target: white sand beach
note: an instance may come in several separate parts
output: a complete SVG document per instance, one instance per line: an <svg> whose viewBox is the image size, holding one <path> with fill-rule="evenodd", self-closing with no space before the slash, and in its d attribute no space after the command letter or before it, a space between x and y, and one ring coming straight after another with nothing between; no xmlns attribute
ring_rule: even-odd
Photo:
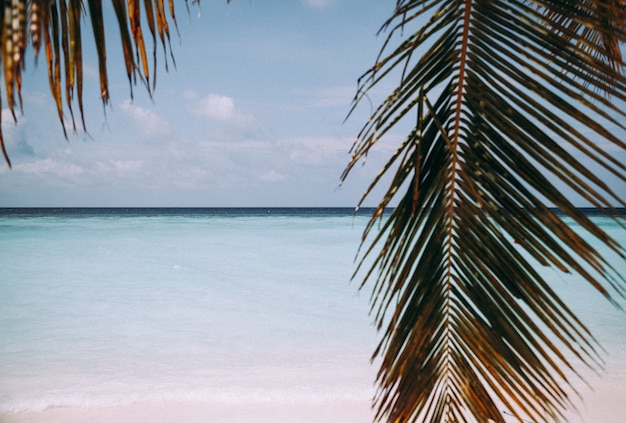
<svg viewBox="0 0 626 423"><path fill-rule="evenodd" d="M226 404L191 402L182 402L140 403L127 406L92 408L53 408L39 412L30 412L0 415L0 423L108 423L112 422L153 423L183 422L190 423L210 422L251 423L286 423L290 422L307 423L341 422L352 423L369 422L373 420L373 414L368 401L331 401L312 404L295 402L263 404Z"/></svg>
<svg viewBox="0 0 626 423"><path fill-rule="evenodd" d="M372 422L374 417L369 401L344 401L305 403L301 402L233 404L198 402L175 402L141 403L126 406L81 408L51 408L44 411L0 414L0 423L97 423L123 422L133 423L171 423L176 422L199 423L209 422L220 423L330 423L334 422L349 423L359 423ZM584 401L577 412L571 411L566 414L569 423L623 423L626 415L626 383L620 386L603 385L592 391L581 392L584 396ZM512 423L517 420L512 417L505 416L507 421Z"/></svg>

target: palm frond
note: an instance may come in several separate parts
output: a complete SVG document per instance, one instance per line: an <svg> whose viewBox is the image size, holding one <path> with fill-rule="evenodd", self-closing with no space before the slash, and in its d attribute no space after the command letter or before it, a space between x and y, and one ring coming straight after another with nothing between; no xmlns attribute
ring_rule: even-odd
<svg viewBox="0 0 626 423"><path fill-rule="evenodd" d="M45 51L51 94L54 99L63 131L67 138L64 117L67 109L70 115L74 132L76 128L72 106L73 102L77 101L83 129L86 130L83 106L83 46L82 37L83 25L87 12L93 32L99 65L101 100L106 105L109 101L105 28L102 0L6 0L0 6L0 60L5 83L4 90L9 110L17 121L15 110L17 106L21 107L21 84L26 52L29 39L36 59L42 47ZM157 34L166 56L171 53L168 15L175 24L175 10L173 0L169 0L169 13L165 9L163 0L113 0L112 4L118 24L126 73L131 87L139 80L143 82L149 93L154 89L156 78L156 62ZM148 62L142 28L147 23L154 45L152 67ZM0 128L0 144L6 163L11 166ZM142 2L145 19L141 18Z"/></svg>
<svg viewBox="0 0 626 423"><path fill-rule="evenodd" d="M626 100L626 87L619 46L626 38L626 18L623 1L472 1L400 0L384 28L390 32L377 62L361 79L356 104L379 82L400 74L398 86L377 108L359 133L343 178L401 121L415 119L414 127L364 195L364 200L388 173L391 183L364 233L364 241L372 238L355 276L374 281L372 307L383 336L374 357L381 357L376 401L379 419L397 422L504 421L498 403L505 406L521 419L525 414L535 421L560 421L574 391L566 371L576 371L576 361L596 368L600 363L593 336L560 299L529 258L562 271L578 273L612 302L611 289L624 295L623 280L591 245L564 223L563 216L571 218L624 258L622 247L600 230L554 184L559 181L594 206L616 217L614 207L625 203L593 172L578 160L574 151L626 182L626 167L598 145L597 139L623 150L624 111L613 103ZM396 205L387 217L383 212L395 201ZM382 218L380 232L372 232Z"/></svg>

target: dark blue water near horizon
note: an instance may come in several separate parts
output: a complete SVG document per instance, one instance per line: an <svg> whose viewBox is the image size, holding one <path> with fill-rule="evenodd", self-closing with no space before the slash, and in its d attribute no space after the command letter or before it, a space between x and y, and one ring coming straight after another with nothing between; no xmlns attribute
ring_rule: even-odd
<svg viewBox="0 0 626 423"><path fill-rule="evenodd" d="M59 216L104 216L108 215L129 216L219 216L298 216L302 217L311 216L370 216L377 209L373 207L363 207L359 208L351 207L0 207L0 216L5 217L15 216L20 217ZM591 207L582 207L577 209L589 217L610 215L626 217L626 208L616 208L612 211ZM559 215L564 215L558 208L549 208ZM387 213L391 212L394 208L387 208Z"/></svg>
<svg viewBox="0 0 626 423"><path fill-rule="evenodd" d="M362 208L358 210L350 207L20 207L18 208L0 208L0 216L21 216L19 217L48 215L61 216L78 216L82 215L97 216L104 216L113 214L127 216L149 216L153 215L164 216L209 216L213 215L226 216L261 216L265 215L302 216L334 216L367 215L373 212L375 208Z"/></svg>

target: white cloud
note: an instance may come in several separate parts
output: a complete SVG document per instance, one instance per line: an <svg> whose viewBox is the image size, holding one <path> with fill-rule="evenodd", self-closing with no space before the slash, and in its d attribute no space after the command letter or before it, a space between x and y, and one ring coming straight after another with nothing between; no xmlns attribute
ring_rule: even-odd
<svg viewBox="0 0 626 423"><path fill-rule="evenodd" d="M142 160L115 160L111 159L110 162L111 167L116 171L125 173L132 172L136 172L142 168L143 164Z"/></svg>
<svg viewBox="0 0 626 423"><path fill-rule="evenodd" d="M327 162L333 159L343 159L347 160L348 152L353 140L346 138L319 137L304 138L294 139L282 142L284 146L289 152L289 159L294 162L305 165L316 165Z"/></svg>
<svg viewBox="0 0 626 423"><path fill-rule="evenodd" d="M198 101L194 112L198 115L217 120L226 121L232 120L236 115L234 101L231 97L217 94L209 94Z"/></svg>
<svg viewBox="0 0 626 423"><path fill-rule="evenodd" d="M256 134L258 129L258 120L251 114L242 113L235 105L235 100L231 97L224 95L213 93L200 97L193 93L188 92L183 94L190 102L192 109L192 113L202 118L224 123L230 128L229 131L235 129L239 132L236 138L241 138L246 131ZM212 125L213 131L216 127Z"/></svg>
<svg viewBox="0 0 626 423"><path fill-rule="evenodd" d="M31 162L17 164L14 168L15 173L21 173L35 175L52 175L61 178L67 178L72 179L85 173L85 170L81 167L75 164L66 162L61 162L51 158L45 158L47 159L38 160Z"/></svg>
<svg viewBox="0 0 626 423"><path fill-rule="evenodd" d="M154 136L166 134L170 132L170 127L168 122L155 113L147 109L133 104L130 100L125 100L120 106L121 110L125 112L127 116L129 116L142 133L147 136Z"/></svg>

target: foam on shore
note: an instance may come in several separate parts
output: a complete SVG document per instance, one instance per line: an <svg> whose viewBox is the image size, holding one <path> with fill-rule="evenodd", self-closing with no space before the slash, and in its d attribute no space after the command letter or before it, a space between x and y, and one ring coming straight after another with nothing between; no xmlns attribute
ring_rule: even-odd
<svg viewBox="0 0 626 423"><path fill-rule="evenodd" d="M368 401L326 401L317 403L285 402L238 404L216 403L181 402L141 403L125 406L86 408L53 408L38 412L15 413L0 415L0 422L5 423L72 423L147 422L156 423L179 422L183 421L188 423L201 422L266 423L290 422L309 423L336 422L355 423L373 421L373 414Z"/></svg>
<svg viewBox="0 0 626 423"><path fill-rule="evenodd" d="M111 422L148 423L166 423L183 421L189 423L201 422L258 423L326 423L331 422L354 423L373 422L374 414L370 402L365 400L329 400L312 403L300 401L236 403L188 402L148 402L112 407L58 407L36 412L4 413L0 415L0 423L107 423ZM581 391L584 399L578 410L565 413L569 423L622 423L626 414L626 386L603 385L592 391ZM518 420L505 414L506 421L511 423Z"/></svg>

